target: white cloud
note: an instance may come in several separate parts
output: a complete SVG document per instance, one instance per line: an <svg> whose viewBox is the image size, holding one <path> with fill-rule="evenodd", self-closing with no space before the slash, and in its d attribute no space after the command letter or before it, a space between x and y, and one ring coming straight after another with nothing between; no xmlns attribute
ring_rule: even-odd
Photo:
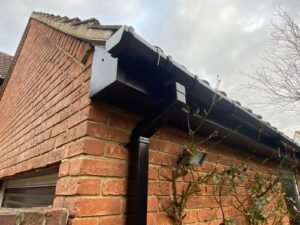
<svg viewBox="0 0 300 225"><path fill-rule="evenodd" d="M225 7L221 10L220 17L223 20L227 20L232 19L235 15L236 12L235 9L236 11L235 7L234 7L230 5Z"/></svg>
<svg viewBox="0 0 300 225"><path fill-rule="evenodd" d="M253 32L261 28L262 28L262 27L264 23L264 19L262 18L258 18L260 19L256 19L252 22L244 24L243 29L244 32Z"/></svg>

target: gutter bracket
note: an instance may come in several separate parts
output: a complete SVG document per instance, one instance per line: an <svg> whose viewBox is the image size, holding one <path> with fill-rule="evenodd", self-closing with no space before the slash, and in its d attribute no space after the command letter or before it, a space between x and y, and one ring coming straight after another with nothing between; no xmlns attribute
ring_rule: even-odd
<svg viewBox="0 0 300 225"><path fill-rule="evenodd" d="M129 171L136 179L135 187L136 195L135 201L133 203L129 203L126 205L133 205L135 209L136 216L134 224L139 225L147 225L147 204L148 182L148 175L149 153L149 138L164 124L170 119L174 110L182 109L187 107L186 103L185 94L185 87L178 83L176 83L168 87L172 90L166 90L167 95L163 99L159 107L139 122L133 130L131 135L130 142L127 147L132 150L131 153L133 156L130 161L132 163L136 162L135 171ZM128 224L132 224L131 222L126 223Z"/></svg>

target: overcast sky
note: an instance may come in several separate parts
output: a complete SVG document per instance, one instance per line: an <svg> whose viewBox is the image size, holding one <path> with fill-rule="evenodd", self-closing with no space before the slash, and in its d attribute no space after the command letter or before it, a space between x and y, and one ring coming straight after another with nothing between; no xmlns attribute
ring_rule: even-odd
<svg viewBox="0 0 300 225"><path fill-rule="evenodd" d="M273 109L263 108L255 103L259 96L253 96L242 86L248 82L246 78L240 75L240 71L250 71L251 65L259 63L259 55L262 49L266 48L270 30L270 23L274 14L274 8L278 7L280 1L274 0L150 0L34 0L0 0L0 50L13 55L19 43L22 34L32 11L40 11L63 16L76 17L83 19L95 17L103 24L124 24L133 26L138 33L153 44L161 47L165 53L170 55L178 62L203 79L207 80L214 86L218 74L221 80L220 89L226 92L230 98L240 101L242 105L253 109L255 113L261 114L265 120L269 122L292 138L295 130L300 130L300 122L299 115L284 112L280 109ZM297 13L300 9L300 0L281 0L280 5Z"/></svg>

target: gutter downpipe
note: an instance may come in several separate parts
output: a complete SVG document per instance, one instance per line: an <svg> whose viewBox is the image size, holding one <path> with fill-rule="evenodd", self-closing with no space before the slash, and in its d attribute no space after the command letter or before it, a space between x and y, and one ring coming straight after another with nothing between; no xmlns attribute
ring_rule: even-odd
<svg viewBox="0 0 300 225"><path fill-rule="evenodd" d="M147 225L147 207L148 185L148 175L149 153L149 139L162 125L166 123L171 116L173 111L183 108L186 108L185 93L185 87L177 83L176 83L171 85L170 90L161 102L160 106L156 110L144 117L136 126L133 130L131 135L130 142L127 147L130 149L129 170L129 177L135 177L136 179L134 184L136 196L132 201L129 197L127 204L127 212L128 210L128 206L134 208L135 216L134 220L136 225ZM126 223L132 225L132 222L128 218ZM132 188L130 182L129 182L128 189Z"/></svg>
<svg viewBox="0 0 300 225"><path fill-rule="evenodd" d="M187 108L185 94L185 86L173 81L166 89L159 105L157 109L145 116L136 126L132 131L130 141L127 146L132 151L129 151L129 178L133 177L137 179L134 184L136 194L134 199L128 197L127 208L127 214L132 206L134 209L135 214L134 223L128 216L125 223L129 225L135 224L138 225L147 225L147 207L148 185L149 143L150 137L164 124L170 119L174 110ZM118 53L119 53L132 46L132 42L135 38L133 28L124 26L106 41L106 47L107 51L114 58L118 57ZM170 69L173 65L168 57L167 62L168 63L160 64L160 55L157 51L157 54L153 55L143 47L143 41L140 46L134 46L141 49L144 57L151 56L146 60L151 60L157 62L156 66L164 69L166 71ZM129 194L132 184L129 180L127 190ZM158 51L158 49L152 48L151 51L153 50Z"/></svg>

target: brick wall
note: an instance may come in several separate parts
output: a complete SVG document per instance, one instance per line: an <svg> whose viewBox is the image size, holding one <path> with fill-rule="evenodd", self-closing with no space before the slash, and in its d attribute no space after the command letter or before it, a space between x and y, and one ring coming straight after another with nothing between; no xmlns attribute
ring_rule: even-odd
<svg viewBox="0 0 300 225"><path fill-rule="evenodd" d="M127 142L132 129L138 121L137 116L108 105L101 103L95 103L91 108L95 110L95 114L90 114L87 129L88 138L77 144L82 145L84 149L91 149L89 154L65 159L61 165L59 174L60 178L56 191L57 196L54 205L58 207L67 207L72 218L69 222L73 225L83 225L87 224L100 225L125 225L128 195L133 194L127 192L128 157L129 153L127 149L123 147ZM151 138L150 143L148 201L148 225L172 225L171 221L164 212L162 206L168 204L171 193L171 183L166 179L171 173L169 166L174 166L178 158L182 153L183 146L188 140L187 134L183 132L170 127L163 127ZM202 185L200 194L193 197L187 202L185 224L201 225L208 224L206 220L211 220L210 224L219 225L222 220L221 212L213 197L214 185ZM221 144L209 149L209 153L203 166L194 166L193 171L200 174L210 171L215 167L222 168L245 161L248 155L237 149ZM246 224L245 219L233 207L234 199L227 196L224 201L226 217L236 218L237 224ZM248 163L253 171L267 172L271 167L262 163L262 159L254 158ZM179 185L182 186L192 178L188 174ZM288 218L283 219L288 223Z"/></svg>
<svg viewBox="0 0 300 225"><path fill-rule="evenodd" d="M91 46L54 30L41 23L32 20L29 26L29 31L9 81L3 94L0 104L0 177L9 176L21 172L53 164L58 162L62 159L74 154L78 154L65 147L65 144L84 136L85 129L86 125L83 121L87 118L89 112L87 106L89 104L88 95L89 86L88 82L92 57L90 53ZM86 63L84 60L88 55L90 57Z"/></svg>
<svg viewBox="0 0 300 225"><path fill-rule="evenodd" d="M0 177L6 177L19 173L60 163L59 178L56 189L56 197L52 206L68 208L70 216L69 225L125 225L128 196L133 193L127 193L128 155L128 150L122 146L128 142L131 130L141 118L103 103L91 103L88 97L89 84L92 58L90 45L70 37L50 28L43 24L32 20L27 37L0 103ZM171 192L171 183L164 178L170 175L169 165L175 165L178 155L182 154L182 146L188 141L186 133L169 127L163 127L151 138L150 149L148 213L148 225L167 225L172 224L169 218L165 215L161 206L168 203ZM201 194L192 198L187 204L187 215L185 219L185 224L206 224L204 220L212 220L211 225L220 223L220 213L212 195L213 187L203 185ZM194 171L201 173L212 169L219 162L217 166L222 167L245 160L246 156L240 151L224 145L219 145L210 149L207 159L203 166L194 167ZM232 207L233 201L228 197L225 209L227 214L233 217L238 217L241 225L244 220ZM250 163L253 170L266 171L266 167L254 160ZM188 176L183 179L181 186L188 180Z"/></svg>

